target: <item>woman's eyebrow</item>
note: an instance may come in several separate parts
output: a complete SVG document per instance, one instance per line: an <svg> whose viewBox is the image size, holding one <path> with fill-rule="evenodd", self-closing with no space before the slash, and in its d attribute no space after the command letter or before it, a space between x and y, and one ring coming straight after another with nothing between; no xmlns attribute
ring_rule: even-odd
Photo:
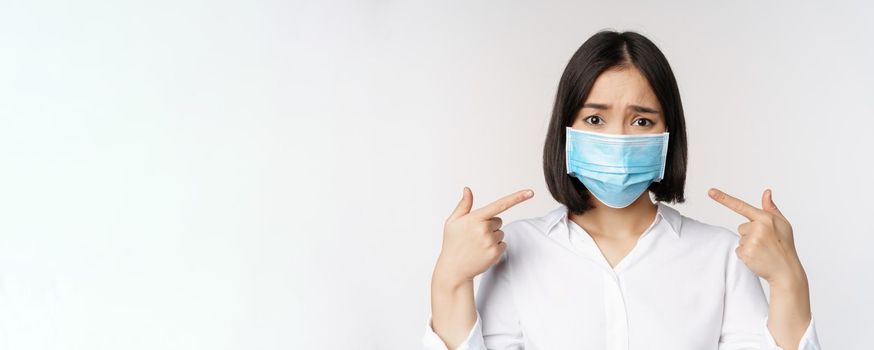
<svg viewBox="0 0 874 350"><path fill-rule="evenodd" d="M583 107L585 108L602 109L602 110L611 108L610 107L610 105L599 103L584 103Z"/></svg>
<svg viewBox="0 0 874 350"><path fill-rule="evenodd" d="M636 112L641 113L661 113L657 110L649 107L637 105L631 105L628 107ZM610 109L612 105L600 103L586 103L582 106L585 108L590 108L603 110Z"/></svg>
<svg viewBox="0 0 874 350"><path fill-rule="evenodd" d="M660 112L659 111L655 109L648 107L636 105L631 105L630 108L639 113L652 113L656 114Z"/></svg>

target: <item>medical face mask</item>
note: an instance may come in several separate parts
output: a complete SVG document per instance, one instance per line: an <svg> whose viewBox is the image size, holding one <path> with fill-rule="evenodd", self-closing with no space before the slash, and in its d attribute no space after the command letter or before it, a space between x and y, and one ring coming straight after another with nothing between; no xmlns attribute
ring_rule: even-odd
<svg viewBox="0 0 874 350"><path fill-rule="evenodd" d="M566 127L566 156L567 172L580 180L595 197L609 207L623 208L629 205L645 192L651 183L661 181L664 175L669 133L638 135L618 135L588 132Z"/></svg>

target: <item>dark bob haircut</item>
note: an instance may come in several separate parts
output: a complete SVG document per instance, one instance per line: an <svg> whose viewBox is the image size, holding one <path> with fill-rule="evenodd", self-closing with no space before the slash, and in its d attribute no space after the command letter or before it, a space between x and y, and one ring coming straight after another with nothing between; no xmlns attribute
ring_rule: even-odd
<svg viewBox="0 0 874 350"><path fill-rule="evenodd" d="M667 129L670 133L664 177L661 181L652 183L647 190L653 192L657 201L680 203L685 201L684 194L687 160L687 142L683 110L676 80L666 58L653 42L642 35L634 32L618 32L605 30L597 33L583 43L570 59L560 80L544 146L543 165L547 186L554 199L568 207L569 211L578 215L594 207L591 202L592 195L577 178L567 173L565 159L565 129L574 122L574 118L584 103L597 77L607 69L633 66L637 68L647 80L661 105Z"/></svg>

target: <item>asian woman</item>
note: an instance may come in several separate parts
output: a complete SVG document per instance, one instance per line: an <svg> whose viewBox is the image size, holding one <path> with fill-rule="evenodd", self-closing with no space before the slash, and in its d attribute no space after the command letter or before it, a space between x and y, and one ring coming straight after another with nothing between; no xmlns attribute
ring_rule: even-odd
<svg viewBox="0 0 874 350"><path fill-rule="evenodd" d="M677 83L665 56L649 39L635 32L601 31L590 38L573 54L560 80L543 152L543 169L550 194L560 205L545 215L504 224L498 214L534 196L532 190L521 190L482 207L474 208L472 191L465 186L460 202L445 221L442 248L432 275L431 310L423 341L426 349L649 349L693 350L712 349L820 349L811 312L807 277L795 249L792 227L775 203L770 190L763 191L760 205L752 205L714 188L707 193L715 201L749 220L733 231L687 217L666 203L684 203L687 156L685 120ZM769 283L770 303L766 300L759 276ZM481 282L475 295L474 278L482 273Z"/></svg>

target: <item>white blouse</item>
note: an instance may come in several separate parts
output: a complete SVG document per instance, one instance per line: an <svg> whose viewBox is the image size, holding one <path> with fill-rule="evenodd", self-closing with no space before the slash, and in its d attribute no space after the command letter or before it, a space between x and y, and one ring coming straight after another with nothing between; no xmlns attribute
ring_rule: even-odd
<svg viewBox="0 0 874 350"><path fill-rule="evenodd" d="M675 209L657 201L658 215L633 248L615 267L611 267L590 235L568 218L566 206L562 205L541 217L514 221L503 227L507 249L499 261L482 274L476 297L477 319L466 340L458 349L524 349L528 350L593 349L627 350L662 349L680 350L779 349L767 326L768 305L760 280L734 253L740 236L725 228L703 223L682 215ZM446 349L445 344L433 330L429 314L423 341L425 349ZM820 350L813 319L801 339L799 349Z"/></svg>

